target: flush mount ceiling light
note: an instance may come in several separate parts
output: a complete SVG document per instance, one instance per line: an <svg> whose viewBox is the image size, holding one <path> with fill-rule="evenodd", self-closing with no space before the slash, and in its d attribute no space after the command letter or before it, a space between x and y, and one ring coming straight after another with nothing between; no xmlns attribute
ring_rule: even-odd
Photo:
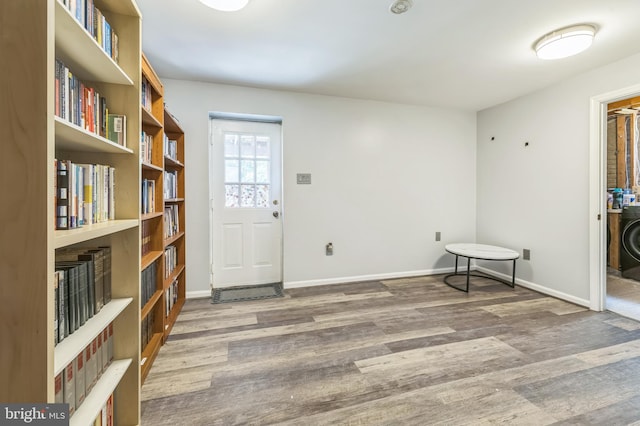
<svg viewBox="0 0 640 426"><path fill-rule="evenodd" d="M237 11L243 8L248 4L249 0L200 0L200 2L209 7L217 10L224 11Z"/></svg>
<svg viewBox="0 0 640 426"><path fill-rule="evenodd" d="M395 14L401 14L407 12L412 6L412 0L395 0L390 6L390 11Z"/></svg>
<svg viewBox="0 0 640 426"><path fill-rule="evenodd" d="M534 48L538 58L548 60L559 59L572 56L585 50L591 46L596 31L595 27L588 25L577 25L557 30L548 34L537 41Z"/></svg>

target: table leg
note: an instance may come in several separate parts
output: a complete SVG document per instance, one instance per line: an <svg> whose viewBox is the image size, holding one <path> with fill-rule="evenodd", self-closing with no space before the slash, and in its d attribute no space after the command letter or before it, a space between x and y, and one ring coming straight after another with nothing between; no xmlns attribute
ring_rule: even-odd
<svg viewBox="0 0 640 426"><path fill-rule="evenodd" d="M511 287L513 288L515 287L515 283L516 265L516 259L513 260L513 265L512 280Z"/></svg>
<svg viewBox="0 0 640 426"><path fill-rule="evenodd" d="M455 265L454 274L457 274L458 266L458 255L455 255Z"/></svg>
<svg viewBox="0 0 640 426"><path fill-rule="evenodd" d="M470 264L471 258L467 258L468 263L467 265L466 284L466 288L465 292L469 292L470 271Z"/></svg>

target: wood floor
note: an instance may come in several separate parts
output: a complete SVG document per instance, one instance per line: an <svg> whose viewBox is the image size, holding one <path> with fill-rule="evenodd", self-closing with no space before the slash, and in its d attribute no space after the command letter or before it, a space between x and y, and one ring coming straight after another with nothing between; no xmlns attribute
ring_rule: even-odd
<svg viewBox="0 0 640 426"><path fill-rule="evenodd" d="M623 278L612 274L607 275L607 287L606 308L611 311L632 319L640 320L640 282L630 279Z"/></svg>
<svg viewBox="0 0 640 426"><path fill-rule="evenodd" d="M162 349L143 387L142 425L260 425L265 424L308 425L472 425L501 423L512 425L640 425L640 323L610 312L598 313L521 288L513 289L493 281L474 278L469 295L444 286L441 276L424 277L285 290L285 298L230 304L211 304L209 299L188 300L166 345Z"/></svg>

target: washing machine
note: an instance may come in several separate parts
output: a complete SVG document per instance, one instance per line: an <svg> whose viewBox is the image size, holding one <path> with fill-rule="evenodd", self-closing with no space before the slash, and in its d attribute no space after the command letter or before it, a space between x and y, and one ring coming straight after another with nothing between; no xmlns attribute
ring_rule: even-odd
<svg viewBox="0 0 640 426"><path fill-rule="evenodd" d="M621 247L620 251L621 273L623 277L640 281L640 206L625 206L622 211L621 224Z"/></svg>

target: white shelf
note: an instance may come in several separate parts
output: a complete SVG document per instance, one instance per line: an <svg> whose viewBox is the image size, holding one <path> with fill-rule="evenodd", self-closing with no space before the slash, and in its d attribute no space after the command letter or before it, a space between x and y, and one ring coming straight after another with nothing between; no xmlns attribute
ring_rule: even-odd
<svg viewBox="0 0 640 426"><path fill-rule="evenodd" d="M56 149L72 151L82 151L127 154L133 154L133 150L113 142L103 137L88 131L83 128L61 118L56 116L55 123Z"/></svg>
<svg viewBox="0 0 640 426"><path fill-rule="evenodd" d="M86 225L82 227L69 230L56 230L54 236L54 245L56 249L86 241L137 227L139 219L125 219L123 220L114 220L90 225Z"/></svg>
<svg viewBox="0 0 640 426"><path fill-rule="evenodd" d="M81 426L92 425L94 421L107 401L110 395L112 394L132 362L132 359L124 359L122 360L114 360L100 378L89 394L85 398L81 406L78 408L70 419L70 426Z"/></svg>
<svg viewBox="0 0 640 426"><path fill-rule="evenodd" d="M72 334L66 337L54 348L54 377L63 371L64 367L71 363L80 352L95 339L95 337L105 329L133 300L133 298L124 298L120 299L113 299L107 304L95 315L82 326Z"/></svg>
<svg viewBox="0 0 640 426"><path fill-rule="evenodd" d="M127 85L133 85L133 81L120 67L102 48L97 42L71 14L69 10L59 0L55 0L55 44L56 48L55 56L64 62L69 69L82 80Z"/></svg>

